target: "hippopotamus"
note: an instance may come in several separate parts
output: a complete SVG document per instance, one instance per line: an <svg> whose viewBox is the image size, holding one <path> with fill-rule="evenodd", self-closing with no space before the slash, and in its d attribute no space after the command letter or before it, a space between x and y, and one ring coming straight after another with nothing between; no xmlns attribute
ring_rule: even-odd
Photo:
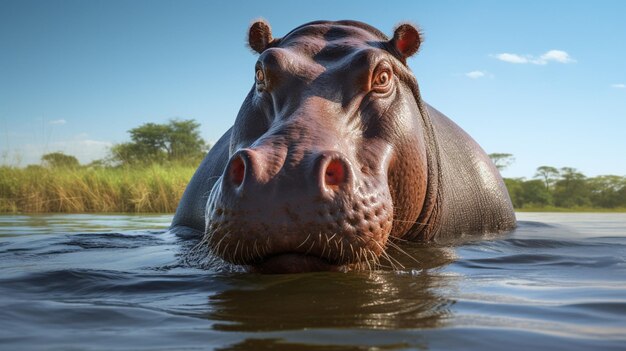
<svg viewBox="0 0 626 351"><path fill-rule="evenodd" d="M320 271L343 271L371 266L385 257L387 248L399 240L424 241L509 231L516 226L514 210L500 174L488 156L470 136L443 114L422 100L416 79L407 64L407 59L417 53L423 37L416 26L405 22L396 27L391 38L370 25L355 21L316 21L299 26L280 38L273 37L269 24L261 19L249 27L248 44L259 55L251 75L252 85L232 126L211 149L187 186L173 219L172 230L190 230L197 234L210 254L252 272L285 273Z"/></svg>

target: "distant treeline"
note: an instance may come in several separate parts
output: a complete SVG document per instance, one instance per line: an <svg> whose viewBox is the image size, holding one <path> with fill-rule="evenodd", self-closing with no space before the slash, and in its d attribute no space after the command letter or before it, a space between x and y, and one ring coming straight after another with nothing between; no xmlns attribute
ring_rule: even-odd
<svg viewBox="0 0 626 351"><path fill-rule="evenodd" d="M0 166L0 213L71 212L151 212L170 213L174 211L190 179L210 146L200 138L199 124L192 120L172 120L165 124L148 123L130 130L131 141L113 146L108 157L82 166L74 156L56 152L43 155L41 164L24 167ZM566 167L558 169L550 166L542 166L537 169L534 179L512 178L504 179L514 206L518 210L615 210L626 211L626 177L613 175L587 177L573 168ZM498 169L503 170L515 160L511 154L489 154Z"/></svg>
<svg viewBox="0 0 626 351"><path fill-rule="evenodd" d="M542 166L536 169L535 179L528 180L523 178L504 178L509 193L515 209L528 209L539 210L554 209L587 210L591 209L606 210L613 210L617 209L626 210L626 177L614 175L605 175L593 177L587 177L576 169L569 167L557 168L549 166ZM500 171L512 163L514 159L511 154L489 154Z"/></svg>

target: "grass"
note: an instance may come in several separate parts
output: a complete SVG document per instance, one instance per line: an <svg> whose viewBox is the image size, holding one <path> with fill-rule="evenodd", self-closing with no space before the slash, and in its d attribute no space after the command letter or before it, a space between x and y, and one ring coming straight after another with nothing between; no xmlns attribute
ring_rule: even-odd
<svg viewBox="0 0 626 351"><path fill-rule="evenodd" d="M169 213L174 212L187 184L197 167L189 166L168 166L152 165L139 168L100 168L52 169L40 167L17 168L4 166L0 167L0 213L43 213L50 212L73 213L116 212L145 213Z"/></svg>
<svg viewBox="0 0 626 351"><path fill-rule="evenodd" d="M568 208L552 206L544 206L540 207L530 207L516 208L515 211L518 212L557 212L570 213L583 212L606 213L626 213L626 208L609 208L587 207L578 207Z"/></svg>

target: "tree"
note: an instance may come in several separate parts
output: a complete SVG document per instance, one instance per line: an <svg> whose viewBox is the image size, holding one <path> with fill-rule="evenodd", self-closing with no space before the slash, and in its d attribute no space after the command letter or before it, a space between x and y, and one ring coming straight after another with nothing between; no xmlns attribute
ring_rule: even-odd
<svg viewBox="0 0 626 351"><path fill-rule="evenodd" d="M61 152L52 152L54 153L49 153L42 156L41 159L44 166L51 168L78 168L80 165L79 161L73 156L65 154Z"/></svg>
<svg viewBox="0 0 626 351"><path fill-rule="evenodd" d="M590 197L590 189L586 182L586 177L574 168L568 167L564 167L560 169L561 179L555 183L554 192L554 202L556 206L565 207L589 206L591 204Z"/></svg>
<svg viewBox="0 0 626 351"><path fill-rule="evenodd" d="M626 186L624 186L617 192L618 198L619 199L618 202L617 207L619 207L626 208Z"/></svg>
<svg viewBox="0 0 626 351"><path fill-rule="evenodd" d="M527 181L522 178L504 178L504 181L510 196L512 203L515 208L522 208L530 206L545 206L551 204L551 195L545 187L541 180L531 180Z"/></svg>
<svg viewBox="0 0 626 351"><path fill-rule="evenodd" d="M130 130L131 142L116 144L111 149L111 159L115 162L125 165L133 164L162 163L169 161L195 163L201 161L209 147L201 137L198 129L201 125L193 120L180 120L174 119L165 124L147 123Z"/></svg>
<svg viewBox="0 0 626 351"><path fill-rule="evenodd" d="M552 197L550 193L541 180L531 180L521 183L521 191L520 202L522 202L522 206L545 206L550 205L552 201Z"/></svg>
<svg viewBox="0 0 626 351"><path fill-rule="evenodd" d="M159 153L150 152L140 145L131 142L122 143L113 145L110 150L110 156L107 163L118 163L124 165L129 165L133 164L161 162L163 158L159 157Z"/></svg>
<svg viewBox="0 0 626 351"><path fill-rule="evenodd" d="M620 193L622 189L626 190L626 178L614 175L603 175L587 179L587 184L589 185L591 193L591 200L594 206L609 208L613 208L622 206L626 206L626 198Z"/></svg>
<svg viewBox="0 0 626 351"><path fill-rule="evenodd" d="M506 153L492 153L488 155L498 170L501 171L505 169L512 164L515 160L514 156L512 154Z"/></svg>
<svg viewBox="0 0 626 351"><path fill-rule="evenodd" d="M604 175L588 178L574 168L566 167L559 169L548 166L542 166L537 169L535 177L543 179L526 180L522 178L503 178L513 204L514 208L537 207L552 205L567 208L583 207L606 208L626 208L626 177L611 175Z"/></svg>
<svg viewBox="0 0 626 351"><path fill-rule="evenodd" d="M164 153L167 146L167 142L170 132L168 125L164 125L152 123L147 123L129 130L132 142L130 147L127 146L126 152L132 153L135 161L142 160L148 163L156 162L161 163L166 156Z"/></svg>
<svg viewBox="0 0 626 351"><path fill-rule="evenodd" d="M558 178L560 174L557 168L549 166L541 166L537 168L536 175L533 177L538 178L543 178L546 190L550 190L553 184Z"/></svg>
<svg viewBox="0 0 626 351"><path fill-rule="evenodd" d="M166 151L167 149L169 159L189 159L202 158L208 149L207 145L201 137L198 129L201 125L193 120L173 120L168 125L169 129L166 141Z"/></svg>

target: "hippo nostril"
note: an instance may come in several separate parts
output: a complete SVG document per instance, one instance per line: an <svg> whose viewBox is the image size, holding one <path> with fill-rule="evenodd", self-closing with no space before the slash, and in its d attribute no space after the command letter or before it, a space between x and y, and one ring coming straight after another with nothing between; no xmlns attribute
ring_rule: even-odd
<svg viewBox="0 0 626 351"><path fill-rule="evenodd" d="M245 174L246 169L244 159L240 156L236 156L231 162L229 170L229 175L230 179L234 184L236 186L240 186L243 182Z"/></svg>
<svg viewBox="0 0 626 351"><path fill-rule="evenodd" d="M344 164L340 160L336 159L329 162L326 168L324 175L324 182L326 186L338 186L346 181L346 170Z"/></svg>

